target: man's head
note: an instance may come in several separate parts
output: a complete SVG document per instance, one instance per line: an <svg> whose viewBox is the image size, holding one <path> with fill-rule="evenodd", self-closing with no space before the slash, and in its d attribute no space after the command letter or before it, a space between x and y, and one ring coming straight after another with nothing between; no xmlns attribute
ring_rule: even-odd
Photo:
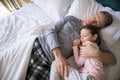
<svg viewBox="0 0 120 80"><path fill-rule="evenodd" d="M92 25L99 28L103 28L109 26L113 21L112 15L108 12L104 11L100 11L100 12L96 14L89 17L88 19L84 20L83 21L83 25Z"/></svg>

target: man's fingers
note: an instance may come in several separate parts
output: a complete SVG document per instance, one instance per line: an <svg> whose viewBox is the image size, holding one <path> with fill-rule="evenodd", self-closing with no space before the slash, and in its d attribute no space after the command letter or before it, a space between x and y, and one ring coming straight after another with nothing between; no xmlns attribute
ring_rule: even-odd
<svg viewBox="0 0 120 80"><path fill-rule="evenodd" d="M57 70L60 76L63 77L64 75L64 67L63 63L59 63L61 64L57 65Z"/></svg>
<svg viewBox="0 0 120 80"><path fill-rule="evenodd" d="M68 72L69 74L68 70L68 66L63 66L65 67L61 66L60 73L61 76L64 77L68 77Z"/></svg>
<svg viewBox="0 0 120 80"><path fill-rule="evenodd" d="M57 71L60 75L60 66L57 66Z"/></svg>
<svg viewBox="0 0 120 80"><path fill-rule="evenodd" d="M84 52L85 48L86 47L80 47L80 52Z"/></svg>
<svg viewBox="0 0 120 80"><path fill-rule="evenodd" d="M57 62L56 65L57 70L58 74L62 77L68 76L68 66L66 60L64 60L64 57L62 60Z"/></svg>
<svg viewBox="0 0 120 80"><path fill-rule="evenodd" d="M65 67L61 66L60 73L63 78L64 75L64 68Z"/></svg>
<svg viewBox="0 0 120 80"><path fill-rule="evenodd" d="M69 73L68 68L68 66L66 66L65 69L65 77L68 77L69 74L67 73Z"/></svg>

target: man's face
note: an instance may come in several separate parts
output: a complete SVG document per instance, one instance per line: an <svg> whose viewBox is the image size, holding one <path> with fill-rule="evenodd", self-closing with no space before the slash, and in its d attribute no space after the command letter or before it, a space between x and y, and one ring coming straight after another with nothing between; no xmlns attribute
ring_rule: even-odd
<svg viewBox="0 0 120 80"><path fill-rule="evenodd" d="M91 15L88 19L84 20L83 19L83 23L84 27L86 25L91 25L95 26L99 28L102 28L104 26L105 22L105 16L101 13L97 13L99 14L96 14L92 16Z"/></svg>

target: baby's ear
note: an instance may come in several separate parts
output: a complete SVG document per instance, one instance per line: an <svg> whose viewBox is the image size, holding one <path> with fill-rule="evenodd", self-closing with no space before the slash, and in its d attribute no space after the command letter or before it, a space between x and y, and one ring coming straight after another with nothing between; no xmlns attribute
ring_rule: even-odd
<svg viewBox="0 0 120 80"><path fill-rule="evenodd" d="M98 37L97 33L96 35L95 33L92 38L95 42L96 41Z"/></svg>

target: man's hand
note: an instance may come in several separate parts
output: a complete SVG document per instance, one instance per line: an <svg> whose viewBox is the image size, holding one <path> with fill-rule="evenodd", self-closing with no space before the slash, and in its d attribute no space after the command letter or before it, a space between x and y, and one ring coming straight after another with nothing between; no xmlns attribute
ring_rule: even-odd
<svg viewBox="0 0 120 80"><path fill-rule="evenodd" d="M68 64L66 60L63 56L61 56L55 60L56 67L59 74L63 77L68 77Z"/></svg>
<svg viewBox="0 0 120 80"><path fill-rule="evenodd" d="M88 44L85 45L87 46L80 47L80 55L85 57L89 57L87 58L92 57L98 57L99 55L99 48L94 46L93 45L88 43Z"/></svg>
<svg viewBox="0 0 120 80"><path fill-rule="evenodd" d="M86 46L84 47L79 48L81 49L80 52L80 56L83 56L88 58L93 57L99 58L103 63L108 64L112 61L112 56L106 52L100 51L99 48L96 47L91 45L92 44L86 44Z"/></svg>
<svg viewBox="0 0 120 80"><path fill-rule="evenodd" d="M53 52L55 57L55 63L58 73L63 77L68 77L68 72L69 74L68 68L68 64L65 58L63 57L59 48L55 48L54 50L53 48Z"/></svg>

